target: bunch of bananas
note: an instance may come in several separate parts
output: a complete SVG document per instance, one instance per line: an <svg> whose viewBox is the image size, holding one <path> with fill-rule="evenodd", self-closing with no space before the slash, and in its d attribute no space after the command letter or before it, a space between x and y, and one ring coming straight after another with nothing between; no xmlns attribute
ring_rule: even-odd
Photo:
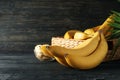
<svg viewBox="0 0 120 80"><path fill-rule="evenodd" d="M68 67L70 67L78 69L91 69L96 67L103 62L103 61L106 56L108 52L108 49L107 36L111 35L111 32L108 32L113 29L113 28L109 26L109 22L113 22L113 18L112 20L113 15L112 15L108 17L102 25L95 27L84 30L83 32L78 30L70 30L66 32L63 36L64 39L71 39L80 40L84 41L82 43L78 45L73 48L68 48L56 45L42 44L44 45L36 45L34 50L36 58L37 58L42 61L45 60L55 60L62 65Z"/></svg>

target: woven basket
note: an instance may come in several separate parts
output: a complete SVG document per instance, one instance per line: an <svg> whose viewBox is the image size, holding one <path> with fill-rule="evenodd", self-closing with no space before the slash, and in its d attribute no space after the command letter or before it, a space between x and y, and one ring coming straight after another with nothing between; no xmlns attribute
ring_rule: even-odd
<svg viewBox="0 0 120 80"><path fill-rule="evenodd" d="M52 37L51 41L51 45L55 45L60 46L67 48L73 48L78 45L82 43L83 41L84 40L79 40L69 39L65 39L61 37ZM109 48L107 55L104 60L104 62L109 61L115 60L119 60L120 58L120 46L115 53L116 54L113 54L111 53L113 48L117 41L117 39L113 39L115 40L106 41L108 42L108 50Z"/></svg>

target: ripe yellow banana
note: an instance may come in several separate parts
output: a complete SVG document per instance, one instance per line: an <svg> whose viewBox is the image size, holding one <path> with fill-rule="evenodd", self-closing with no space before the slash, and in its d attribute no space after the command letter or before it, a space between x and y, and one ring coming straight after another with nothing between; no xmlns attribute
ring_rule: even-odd
<svg viewBox="0 0 120 80"><path fill-rule="evenodd" d="M61 58L54 55L54 53L53 53L49 50L48 49L49 45L47 45L44 47L45 49L48 53L48 55L49 53L52 58L53 58L59 63L64 66L68 67L69 66L67 62L66 62L64 58Z"/></svg>
<svg viewBox="0 0 120 80"><path fill-rule="evenodd" d="M77 32L81 32L78 30L71 30L67 31L64 35L64 39L73 39L74 38L74 34Z"/></svg>
<svg viewBox="0 0 120 80"><path fill-rule="evenodd" d="M47 45L45 49L49 52L49 54L53 57L54 57L55 60L62 65L68 67L69 66L67 62L66 62L64 58L59 57L55 56L53 52L48 49L49 45L48 46Z"/></svg>
<svg viewBox="0 0 120 80"><path fill-rule="evenodd" d="M53 55L48 51L49 50L45 47L50 45L46 44L43 44L42 46L41 44L40 50L41 48L41 53L42 51L45 56L53 57Z"/></svg>
<svg viewBox="0 0 120 80"><path fill-rule="evenodd" d="M77 40L84 40L89 38L93 36L91 35L89 35L83 32L76 32L74 35L74 39Z"/></svg>
<svg viewBox="0 0 120 80"><path fill-rule="evenodd" d="M55 60L62 65L68 67L70 67L68 63L66 62L65 58L62 58L54 56Z"/></svg>
<svg viewBox="0 0 120 80"><path fill-rule="evenodd" d="M89 29L93 29L95 33L97 30L98 32L98 30L101 25L97 25L99 26L96 26Z"/></svg>
<svg viewBox="0 0 120 80"><path fill-rule="evenodd" d="M85 33L89 35L92 35L96 32L91 28L87 28L89 29L84 30L84 34Z"/></svg>
<svg viewBox="0 0 120 80"><path fill-rule="evenodd" d="M48 44L45 44L41 45L36 45L34 50L35 56L38 60L43 61L47 61L45 60L49 61L54 60L54 58L52 54L46 49L46 46L50 46Z"/></svg>
<svg viewBox="0 0 120 80"><path fill-rule="evenodd" d="M49 50L53 53L54 53L54 55L58 57L62 57L63 58L65 53L71 53L69 54L74 53L72 54L76 53L80 53L81 56L86 56L93 52L97 47L100 39L100 35L98 30L93 36L93 37L86 40L79 45L73 48L69 49L64 47L58 46L49 46L48 49Z"/></svg>
<svg viewBox="0 0 120 80"><path fill-rule="evenodd" d="M102 62L106 55L108 50L108 47L107 42L103 34L101 32L101 38L100 42L98 46L94 52L91 52L93 53L88 56L84 56L84 57L79 54L81 53L73 53L75 54L68 53L64 55L66 56L64 56L67 62L71 67L79 69L91 69L96 67Z"/></svg>
<svg viewBox="0 0 120 80"><path fill-rule="evenodd" d="M105 21L104 21L102 25L101 24L99 28L98 29L98 30L102 30L104 35L108 33L107 32L113 27L109 26L109 23L113 22L114 15L109 16Z"/></svg>

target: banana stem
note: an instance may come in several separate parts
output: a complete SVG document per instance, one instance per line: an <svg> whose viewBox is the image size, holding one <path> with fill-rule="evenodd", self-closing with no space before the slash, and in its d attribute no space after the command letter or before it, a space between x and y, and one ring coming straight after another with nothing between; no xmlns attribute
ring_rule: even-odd
<svg viewBox="0 0 120 80"><path fill-rule="evenodd" d="M114 15L110 15L112 16L109 16L99 28L98 30L102 30L104 34L105 35L111 27L109 25L110 22L113 22L113 19L111 19L115 16Z"/></svg>

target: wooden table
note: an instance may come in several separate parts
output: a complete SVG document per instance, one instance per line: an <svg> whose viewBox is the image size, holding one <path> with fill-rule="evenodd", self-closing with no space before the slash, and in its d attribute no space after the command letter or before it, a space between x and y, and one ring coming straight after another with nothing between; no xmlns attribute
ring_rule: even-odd
<svg viewBox="0 0 120 80"><path fill-rule="evenodd" d="M0 80L120 80L120 61L109 62L107 63L102 63L101 65L94 69L85 71L83 70L77 70L65 67L61 65L56 62L41 62L35 58L33 51L35 45L40 44L46 43L50 43L51 37L56 36L63 36L63 35L66 31L71 29L84 30L87 28L97 26L103 23L105 19L109 16L111 10L113 10L120 11L120 0L0 0Z"/></svg>
<svg viewBox="0 0 120 80"><path fill-rule="evenodd" d="M40 61L36 59L33 52L9 52L5 51L7 52L0 52L0 80L120 80L120 61L115 61L103 63L101 65L94 69L90 70L78 70L70 68L65 67L59 64L55 61L51 62L40 62Z"/></svg>

